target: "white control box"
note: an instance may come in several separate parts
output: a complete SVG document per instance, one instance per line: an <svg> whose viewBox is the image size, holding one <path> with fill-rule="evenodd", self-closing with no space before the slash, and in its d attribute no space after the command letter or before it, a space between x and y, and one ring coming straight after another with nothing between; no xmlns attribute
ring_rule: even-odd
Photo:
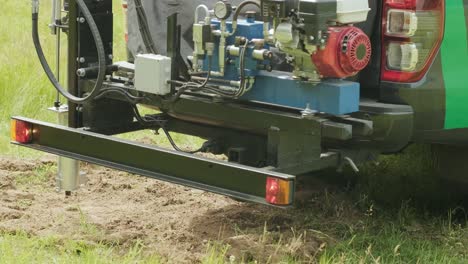
<svg viewBox="0 0 468 264"><path fill-rule="evenodd" d="M366 21L370 10L369 5L369 0L337 0L337 19L336 21L342 24L352 24Z"/></svg>
<svg viewBox="0 0 468 264"><path fill-rule="evenodd" d="M136 90L153 94L160 95L168 95L171 91L171 86L168 82L171 78L171 58L165 56L152 54L140 54L136 56L135 65L135 86Z"/></svg>

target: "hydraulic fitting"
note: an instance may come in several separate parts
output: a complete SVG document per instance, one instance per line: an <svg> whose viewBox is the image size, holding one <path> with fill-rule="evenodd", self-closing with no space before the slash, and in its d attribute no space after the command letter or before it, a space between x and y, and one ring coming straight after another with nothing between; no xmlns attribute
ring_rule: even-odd
<svg viewBox="0 0 468 264"><path fill-rule="evenodd" d="M32 14L38 14L39 12L39 0L32 0Z"/></svg>

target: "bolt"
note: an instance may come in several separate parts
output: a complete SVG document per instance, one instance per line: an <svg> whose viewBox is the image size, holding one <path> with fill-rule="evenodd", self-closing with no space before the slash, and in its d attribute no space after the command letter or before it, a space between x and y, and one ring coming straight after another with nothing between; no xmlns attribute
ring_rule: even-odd
<svg viewBox="0 0 468 264"><path fill-rule="evenodd" d="M82 24L86 22L86 19L83 17L79 17L78 19L77 17L77 21Z"/></svg>
<svg viewBox="0 0 468 264"><path fill-rule="evenodd" d="M87 60L83 57L79 57L81 58L77 58L77 61L81 63L85 63L86 61Z"/></svg>
<svg viewBox="0 0 468 264"><path fill-rule="evenodd" d="M270 51L265 51L265 53L263 55L265 59L270 59L270 61L273 57L273 53Z"/></svg>
<svg viewBox="0 0 468 264"><path fill-rule="evenodd" d="M272 126L271 128L270 126L270 131L276 132L280 132L282 130L280 128Z"/></svg>
<svg viewBox="0 0 468 264"><path fill-rule="evenodd" d="M114 59L113 54L109 54L108 56L110 60L113 60Z"/></svg>
<svg viewBox="0 0 468 264"><path fill-rule="evenodd" d="M302 118L307 119L312 119L315 115L316 113L317 115L318 111L311 109L310 104L307 104L306 108L302 111L301 110Z"/></svg>
<svg viewBox="0 0 468 264"><path fill-rule="evenodd" d="M81 77L85 77L86 73L87 72L83 69L78 69L77 72L77 76Z"/></svg>

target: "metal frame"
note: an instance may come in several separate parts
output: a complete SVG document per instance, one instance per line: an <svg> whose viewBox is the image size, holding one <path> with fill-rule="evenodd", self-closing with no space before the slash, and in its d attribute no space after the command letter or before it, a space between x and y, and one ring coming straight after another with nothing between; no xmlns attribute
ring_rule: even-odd
<svg viewBox="0 0 468 264"><path fill-rule="evenodd" d="M88 162L153 178L170 182L257 203L267 204L265 200L267 178L271 177L289 181L294 184L297 177L264 169L260 169L206 158L133 142L82 130L65 127L22 117L14 117L13 119L27 122L33 124L34 135L32 144L20 144L16 142L11 142L14 144L74 159Z"/></svg>

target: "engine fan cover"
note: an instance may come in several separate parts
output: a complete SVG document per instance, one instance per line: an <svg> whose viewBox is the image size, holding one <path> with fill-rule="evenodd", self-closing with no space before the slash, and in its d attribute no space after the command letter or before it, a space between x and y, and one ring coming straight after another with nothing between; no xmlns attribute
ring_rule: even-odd
<svg viewBox="0 0 468 264"><path fill-rule="evenodd" d="M319 50L312 55L312 60L321 76L324 78L344 78L353 76L365 68L369 63L371 58L372 50L371 42L368 36L359 28L351 26L347 26L343 27L329 27L329 35L326 47L323 49Z"/></svg>

